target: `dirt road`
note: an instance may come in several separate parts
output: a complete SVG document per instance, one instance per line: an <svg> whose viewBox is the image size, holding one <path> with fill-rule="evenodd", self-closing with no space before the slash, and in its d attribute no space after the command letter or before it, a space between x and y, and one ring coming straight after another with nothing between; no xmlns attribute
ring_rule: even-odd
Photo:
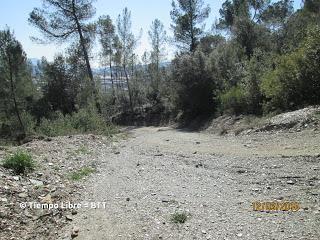
<svg viewBox="0 0 320 240"><path fill-rule="evenodd" d="M98 160L101 164L98 169L98 173L90 177L85 184L87 190L79 200L93 202L106 202L106 209L81 209L71 224L62 229L61 239L70 239L70 231L75 225L80 229L76 240L153 239L187 240L192 239L293 239L320 240L320 146L320 136L318 132L308 132L272 135L264 134L240 137L223 137L200 133L181 131L169 128L139 128L131 130L129 138L113 144L113 146L101 152ZM256 201L294 201L299 202L302 209L296 212L267 212L253 211L252 203ZM182 224L172 223L172 215L180 212L187 216L186 222Z"/></svg>

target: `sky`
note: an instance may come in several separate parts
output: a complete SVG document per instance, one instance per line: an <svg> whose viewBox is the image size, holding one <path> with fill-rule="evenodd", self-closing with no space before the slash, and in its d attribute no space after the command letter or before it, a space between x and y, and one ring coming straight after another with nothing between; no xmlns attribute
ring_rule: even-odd
<svg viewBox="0 0 320 240"><path fill-rule="evenodd" d="M138 36L142 28L142 35L135 53L141 56L145 50L150 50L150 46L148 36L148 30L153 20L156 18L160 19L164 25L169 36L173 34L170 28L171 21L170 16L171 4L172 0L98 0L93 4L96 8L96 18L102 15L110 15L115 22L119 13L126 7L131 11L133 31ZM41 37L41 35L34 26L31 26L28 22L28 17L33 8L42 6L42 0L0 0L0 28L1 30L8 26L14 33L18 41L22 43L24 49L27 54L28 58L35 58L39 59L44 56L51 61L56 53L62 52L66 46L53 44L47 45L42 45L34 42L29 38L32 36ZM219 18L219 10L222 4L226 0L204 0L204 2L210 6L211 10L210 16L206 22L206 29L209 31L215 20ZM294 8L299 8L301 4L301 0L294 0ZM168 59L173 55L174 49L167 50ZM94 49L94 56L97 56L98 47ZM98 65L98 61L94 61L94 65Z"/></svg>

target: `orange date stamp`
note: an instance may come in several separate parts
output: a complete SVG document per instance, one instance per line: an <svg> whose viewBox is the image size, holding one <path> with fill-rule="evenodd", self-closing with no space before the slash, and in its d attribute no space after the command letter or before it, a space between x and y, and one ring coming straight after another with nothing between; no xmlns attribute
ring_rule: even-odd
<svg viewBox="0 0 320 240"><path fill-rule="evenodd" d="M252 203L253 209L255 211L291 211L295 212L299 210L300 210L300 204L297 202L284 201L282 202L275 201L267 202L263 202L257 201Z"/></svg>

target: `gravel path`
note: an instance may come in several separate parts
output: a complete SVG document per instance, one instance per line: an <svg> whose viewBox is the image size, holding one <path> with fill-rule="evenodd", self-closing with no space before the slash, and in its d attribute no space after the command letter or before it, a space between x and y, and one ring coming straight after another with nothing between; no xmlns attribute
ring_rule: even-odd
<svg viewBox="0 0 320 240"><path fill-rule="evenodd" d="M69 239L71 228L80 228L76 240L153 239L187 240L192 239L262 239L269 240L273 239L316 240L320 239L320 157L320 136L318 132L307 132L272 135L265 134L237 137L222 137L203 133L187 132L166 128L150 128L131 129L129 138L116 143L102 151L97 160L101 162L97 173L85 182L86 190L81 196L81 201L103 202L107 204L105 209L81 209L70 224L61 230L61 239ZM298 201L302 209L296 212L266 212L252 211L252 201L273 201ZM184 224L173 223L171 219L174 213L185 213L188 217Z"/></svg>

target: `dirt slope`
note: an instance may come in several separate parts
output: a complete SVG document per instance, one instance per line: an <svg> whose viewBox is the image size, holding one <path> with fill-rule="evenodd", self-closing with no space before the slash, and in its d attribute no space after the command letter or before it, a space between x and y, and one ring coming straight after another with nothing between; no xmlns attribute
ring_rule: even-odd
<svg viewBox="0 0 320 240"><path fill-rule="evenodd" d="M320 135L318 131L309 131L276 134L258 133L250 136L217 136L204 133L186 132L168 128L149 128L131 129L129 138L113 144L113 146L100 149L100 155L95 157L95 162L99 162L98 173L84 181L85 189L78 201L106 202L106 209L81 209L70 224L61 229L61 239L70 239L72 228L76 229L78 240L151 239L185 240L194 239L293 239L320 240L320 205L319 201L320 191ZM302 209L297 212L258 212L252 210L252 201L273 201L275 200L300 202ZM182 212L188 215L187 221L183 224L172 223L171 218L175 212Z"/></svg>

